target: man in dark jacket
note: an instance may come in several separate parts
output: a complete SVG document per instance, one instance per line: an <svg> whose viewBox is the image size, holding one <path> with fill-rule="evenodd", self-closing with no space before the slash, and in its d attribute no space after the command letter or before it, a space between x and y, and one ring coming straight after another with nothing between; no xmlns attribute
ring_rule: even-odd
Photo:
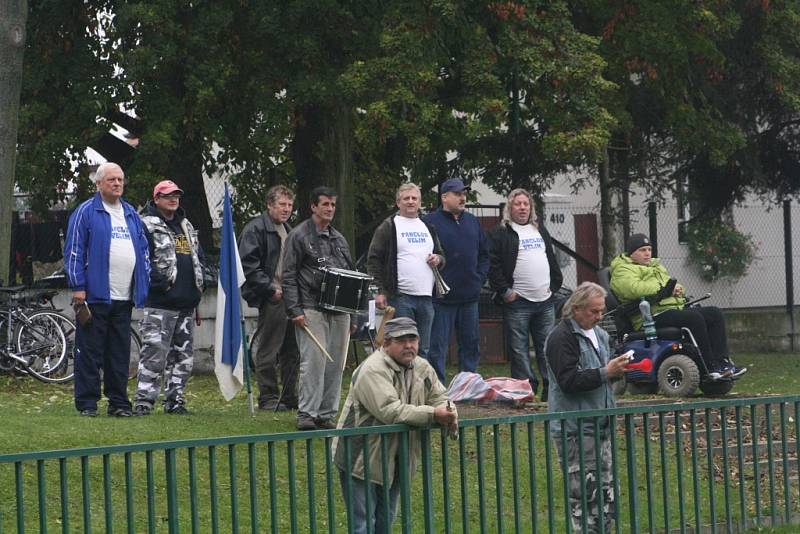
<svg viewBox="0 0 800 534"><path fill-rule="evenodd" d="M335 428L334 418L339 408L342 375L351 332L355 330L355 324L347 313L319 308L319 303L324 273L322 268L352 269L352 260L348 244L343 235L331 226L336 210L337 193L329 187L318 187L312 191L310 200L312 216L295 227L288 235L283 256L283 285L286 308L295 328L295 334L300 354L297 430L307 430ZM321 351L317 341L328 353Z"/></svg>
<svg viewBox="0 0 800 534"><path fill-rule="evenodd" d="M554 254L551 238L545 228L537 223L530 193L524 189L515 189L508 195L503 221L488 233L491 245L489 279L490 287L495 293L495 301L503 306L505 337L512 378L528 379L534 392L538 392L538 381L531 367L529 349L529 335L533 338L537 366L542 378L541 400L546 402L548 394L548 383L544 350L544 342L554 324L555 316L552 296L561 286L563 277Z"/></svg>
<svg viewBox="0 0 800 534"><path fill-rule="evenodd" d="M282 277L282 255L283 245L291 228L287 222L292 213L294 194L284 185L276 185L269 189L266 196L267 210L246 225L240 237L239 252L246 280L242 288L242 296L249 305L260 310L256 334L255 373L260 392L257 406L262 410L284 411L297 406L296 380L299 357L293 327L287 316L283 298ZM277 375L276 362L279 367L284 390L280 403Z"/></svg>
<svg viewBox="0 0 800 534"><path fill-rule="evenodd" d="M597 326L605 310L605 290L597 284L584 281L564 304L562 320L551 332L544 345L550 385L548 408L550 413L608 409L616 406L611 386L611 379L622 376L628 360L626 356L612 357L608 334ZM582 419L568 418L563 421L556 419L550 422L560 461L567 464L570 509L573 531L580 532L582 527L582 512L584 503L588 513L586 519L589 533L599 532L599 522L604 520L605 532L611 532L611 521L615 508L615 499L611 469L611 434L614 430L608 417ZM596 423L599 434L600 452L596 448Z"/></svg>
<svg viewBox="0 0 800 534"><path fill-rule="evenodd" d="M143 416L150 414L161 390L162 375L170 377L165 388L164 413L182 415L188 413L184 391L193 367L194 308L199 304L203 288L202 253L196 231L188 220L179 204L183 191L172 181L166 180L158 183L153 190L153 200L146 205L142 219L146 227L151 265L149 293L140 325L142 341L137 380L134 415Z"/></svg>
<svg viewBox="0 0 800 534"><path fill-rule="evenodd" d="M476 217L465 211L466 195L470 188L458 179L451 179L444 182L440 187L442 207L423 218L436 232L448 259L446 267L441 272L451 291L445 296L434 298L434 320L432 328L430 353L428 358L441 381L445 382L445 362L451 333L454 325L457 333L459 371L476 372L479 359L479 297L489 269L489 246L488 241Z"/></svg>
<svg viewBox="0 0 800 534"><path fill-rule="evenodd" d="M430 345L430 335L434 317L432 298L434 286L434 269L442 269L445 263L441 245L432 226L419 218L421 192L418 186L412 183L403 183L395 194L398 213L386 218L377 228L370 243L367 265L368 273L373 277L379 292L376 296L376 307L383 310L388 303L395 308L395 317L409 317L416 322L419 333L419 355L427 358Z"/></svg>

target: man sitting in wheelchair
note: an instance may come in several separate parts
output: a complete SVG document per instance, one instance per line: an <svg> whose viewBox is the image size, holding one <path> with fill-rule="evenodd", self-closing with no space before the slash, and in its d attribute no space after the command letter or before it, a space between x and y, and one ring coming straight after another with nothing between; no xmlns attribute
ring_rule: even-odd
<svg viewBox="0 0 800 534"><path fill-rule="evenodd" d="M730 359L724 317L719 309L714 306L685 308L685 289L679 284L675 284L670 294L664 294L671 284L669 274L658 258L652 258L652 249L648 237L643 234L632 234L628 240L625 251L613 260L610 267L611 280L610 285L613 292L623 305L632 302L637 302L643 297L657 296L652 305L652 311L656 328L674 327L687 328L692 332L707 368L709 380L734 379L744 374L748 369L736 367ZM636 331L642 329L642 319L638 312L629 316Z"/></svg>

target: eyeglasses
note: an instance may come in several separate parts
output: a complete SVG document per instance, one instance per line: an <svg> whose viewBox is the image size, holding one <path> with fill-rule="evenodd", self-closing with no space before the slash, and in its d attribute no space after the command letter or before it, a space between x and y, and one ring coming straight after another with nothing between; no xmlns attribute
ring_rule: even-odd
<svg viewBox="0 0 800 534"><path fill-rule="evenodd" d="M160 198L162 198L172 200L178 200L181 198L182 194L178 192L173 192L175 193L165 194L160 194L156 195Z"/></svg>

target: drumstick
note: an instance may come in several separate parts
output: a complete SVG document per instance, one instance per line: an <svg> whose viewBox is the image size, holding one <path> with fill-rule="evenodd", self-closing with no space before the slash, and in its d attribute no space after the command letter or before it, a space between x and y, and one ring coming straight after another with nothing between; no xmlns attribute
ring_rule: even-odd
<svg viewBox="0 0 800 534"><path fill-rule="evenodd" d="M386 322L390 320L394 317L395 313L395 308L391 306L386 306L381 323L377 332L375 341L377 345L382 345L384 336L384 331Z"/></svg>
<svg viewBox="0 0 800 534"><path fill-rule="evenodd" d="M331 356L315 336L307 325L304 324L303 327L306 332L314 342L320 350L327 358L329 361L334 362Z"/></svg>

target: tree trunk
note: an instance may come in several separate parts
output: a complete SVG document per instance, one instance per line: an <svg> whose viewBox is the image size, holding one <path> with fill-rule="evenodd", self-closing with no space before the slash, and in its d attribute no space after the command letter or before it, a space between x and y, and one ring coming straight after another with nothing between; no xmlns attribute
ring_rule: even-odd
<svg viewBox="0 0 800 534"><path fill-rule="evenodd" d="M203 176L203 163L202 144L194 140L183 139L176 147L170 160L166 178L173 181L185 192L181 199L181 204L186 216L198 232L200 243L205 251L211 251L217 248L214 244L210 210L217 208L209 205L205 190Z"/></svg>
<svg viewBox="0 0 800 534"><path fill-rule="evenodd" d="M611 163L609 157L608 147L604 148L604 157L600 164L599 171L600 209L601 228L602 236L601 240L602 256L602 265L608 266L615 255L617 251L616 229L614 213L613 196L611 192Z"/></svg>
<svg viewBox="0 0 800 534"><path fill-rule="evenodd" d="M11 263L11 229L14 206L13 195L15 180L15 165L20 95L22 82L22 72L27 12L27 0L0 0L0 284L9 283L9 275Z"/></svg>
<svg viewBox="0 0 800 534"><path fill-rule="evenodd" d="M318 103L304 106L298 110L295 132L291 151L297 178L297 204L301 221L310 215L309 195L314 188L323 185L334 188L338 193L336 214L333 224L345 237L350 245L354 260L357 253L354 247L355 194L353 186L353 142L354 129L352 109L342 101L338 100L331 103L322 104Z"/></svg>

